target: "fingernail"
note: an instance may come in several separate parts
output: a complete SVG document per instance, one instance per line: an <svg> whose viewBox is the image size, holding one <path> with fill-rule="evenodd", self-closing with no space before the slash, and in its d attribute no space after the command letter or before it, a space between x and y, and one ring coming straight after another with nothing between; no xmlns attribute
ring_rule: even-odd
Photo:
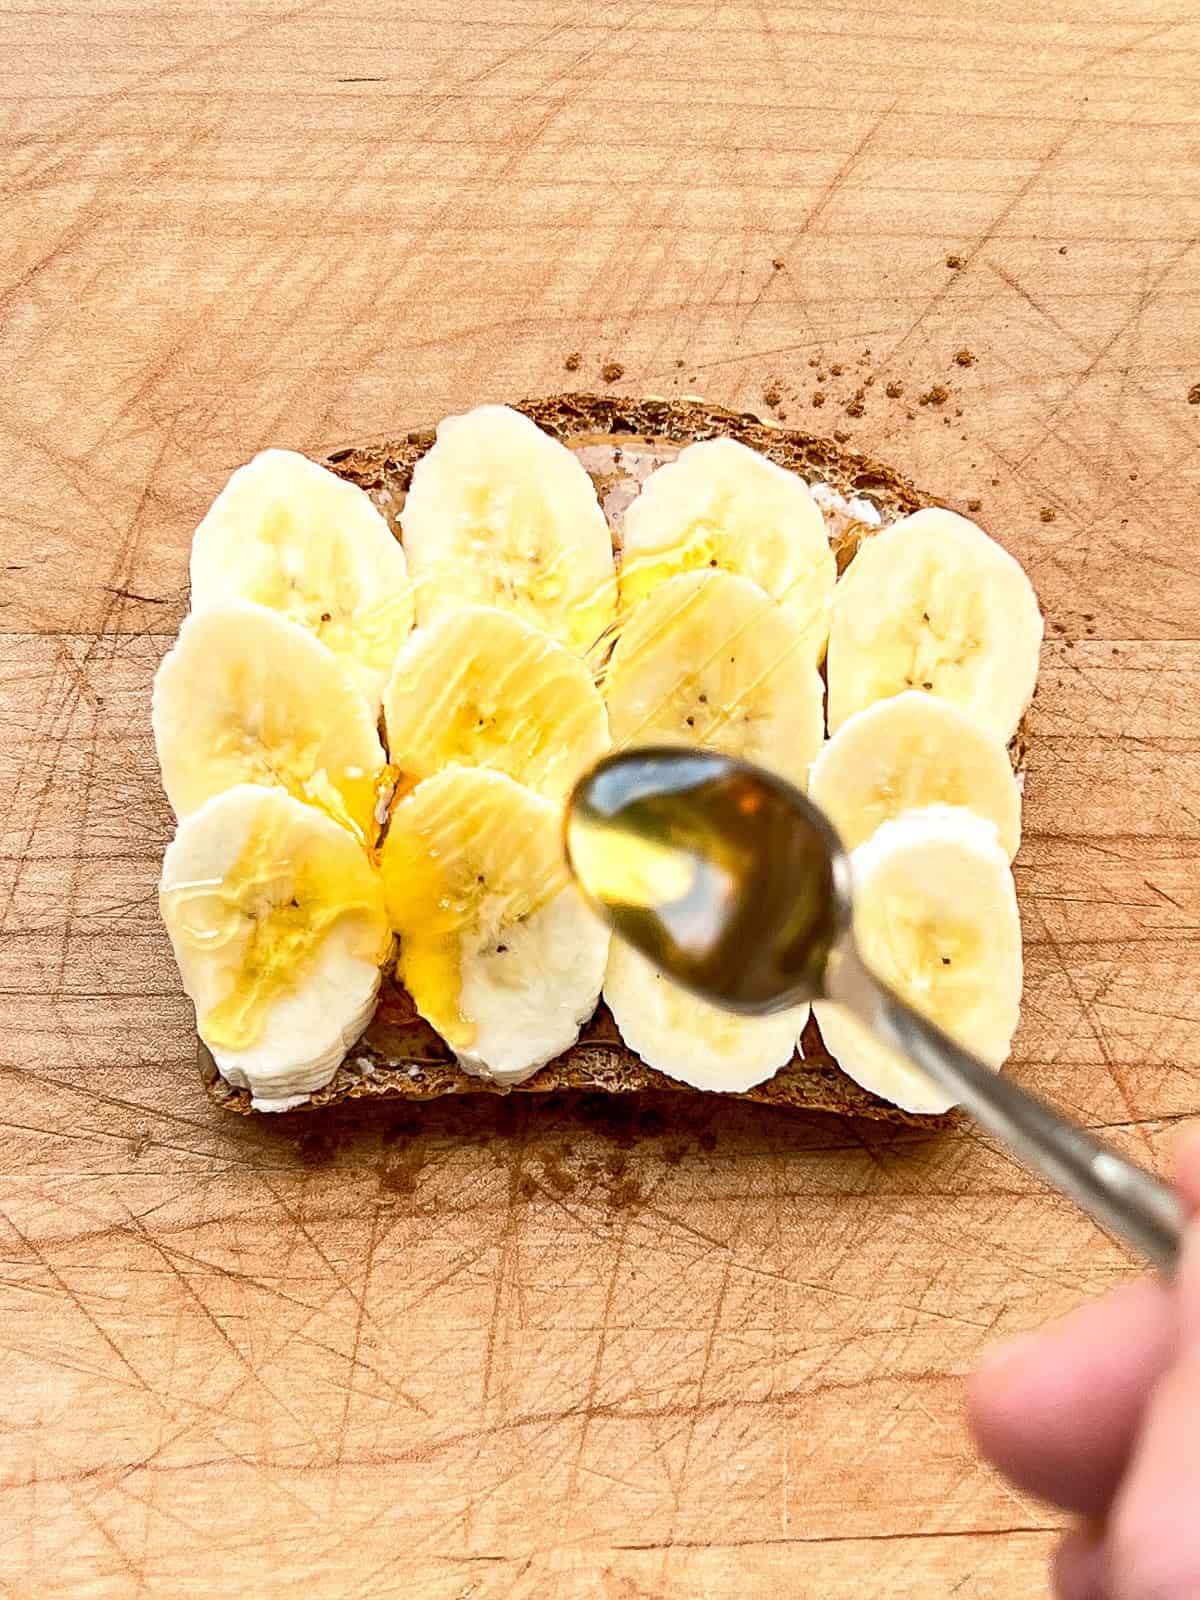
<svg viewBox="0 0 1200 1600"><path fill-rule="evenodd" d="M1037 1335L1027 1333L1011 1337L985 1347L978 1360L976 1370L991 1376L1021 1360L1037 1341Z"/></svg>

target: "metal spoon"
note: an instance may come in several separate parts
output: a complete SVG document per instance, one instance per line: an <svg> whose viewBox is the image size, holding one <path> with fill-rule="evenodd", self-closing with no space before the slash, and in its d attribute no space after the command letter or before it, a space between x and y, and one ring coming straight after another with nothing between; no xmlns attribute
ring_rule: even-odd
<svg viewBox="0 0 1200 1600"><path fill-rule="evenodd" d="M795 787L761 769L712 752L672 747L622 751L603 760L578 782L567 811L567 861L584 891L620 935L681 984L733 1012L764 1013L815 999L835 1000L926 1074L1031 1168L1165 1275L1175 1269L1185 1218L1180 1200L1162 1181L978 1060L888 989L863 965L852 936L850 860L827 819Z"/></svg>

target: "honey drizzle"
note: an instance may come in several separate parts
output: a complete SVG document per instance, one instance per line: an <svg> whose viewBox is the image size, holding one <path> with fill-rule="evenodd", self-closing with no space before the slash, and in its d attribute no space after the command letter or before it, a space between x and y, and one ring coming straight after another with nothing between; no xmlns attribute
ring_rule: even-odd
<svg viewBox="0 0 1200 1600"><path fill-rule="evenodd" d="M323 869L310 858L296 863L284 852L290 819L279 813L256 818L231 869L220 878L180 884L163 892L164 909L176 912L169 920L180 938L194 948L216 953L236 943L247 919L252 924L236 957L236 973L226 994L199 1019L200 1033L211 1046L241 1051L261 1040L267 1012L277 999L294 990L306 975L329 929L343 916L375 911L368 895L343 896L344 872ZM291 898L283 905L270 897L271 886L290 876ZM218 921L201 916L189 923L187 907L215 909ZM266 897L266 908L258 912L250 908L256 894ZM364 856L363 871L371 871Z"/></svg>

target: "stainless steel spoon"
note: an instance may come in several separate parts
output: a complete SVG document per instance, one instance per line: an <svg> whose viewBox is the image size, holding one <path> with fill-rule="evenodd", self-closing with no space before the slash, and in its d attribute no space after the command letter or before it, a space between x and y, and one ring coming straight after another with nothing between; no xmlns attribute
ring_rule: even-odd
<svg viewBox="0 0 1200 1600"><path fill-rule="evenodd" d="M888 989L862 964L852 934L849 858L825 816L790 784L754 766L708 751L657 747L620 752L603 760L578 782L567 811L567 861L581 887L622 936L683 985L733 1012L763 1013L822 998L838 1002L914 1064L1029 1166L1165 1275L1175 1270L1185 1218L1180 1200L1162 1181L978 1060Z"/></svg>

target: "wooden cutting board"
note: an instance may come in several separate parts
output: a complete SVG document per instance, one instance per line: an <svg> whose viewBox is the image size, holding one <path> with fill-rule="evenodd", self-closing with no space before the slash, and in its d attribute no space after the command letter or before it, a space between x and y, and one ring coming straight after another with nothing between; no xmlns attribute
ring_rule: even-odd
<svg viewBox="0 0 1200 1600"><path fill-rule="evenodd" d="M191 1024L155 913L154 874L171 822L156 781L147 722L149 681L185 607L188 534L227 472L268 442L321 453L486 400L605 382L627 393L692 393L848 437L981 518L1030 568L1050 619L1017 872L1027 943L1025 1018L1012 1071L1144 1159L1162 1162L1173 1126L1200 1105L1196 930L1200 923L1200 560L1197 556L1200 25L1172 6L1067 2L1041 21L1021 5L644 3L570 8L541 0L376 5L89 6L59 3L0 11L0 372L0 927L4 1155L0 1163L0 1588L14 1597L232 1594L486 1599L1041 1596L1057 1518L1005 1488L975 1461L960 1425L961 1378L988 1339L1038 1324L1127 1276L1123 1255L964 1125L935 1137L720 1104L482 1103L246 1122L211 1109L196 1079Z"/></svg>

